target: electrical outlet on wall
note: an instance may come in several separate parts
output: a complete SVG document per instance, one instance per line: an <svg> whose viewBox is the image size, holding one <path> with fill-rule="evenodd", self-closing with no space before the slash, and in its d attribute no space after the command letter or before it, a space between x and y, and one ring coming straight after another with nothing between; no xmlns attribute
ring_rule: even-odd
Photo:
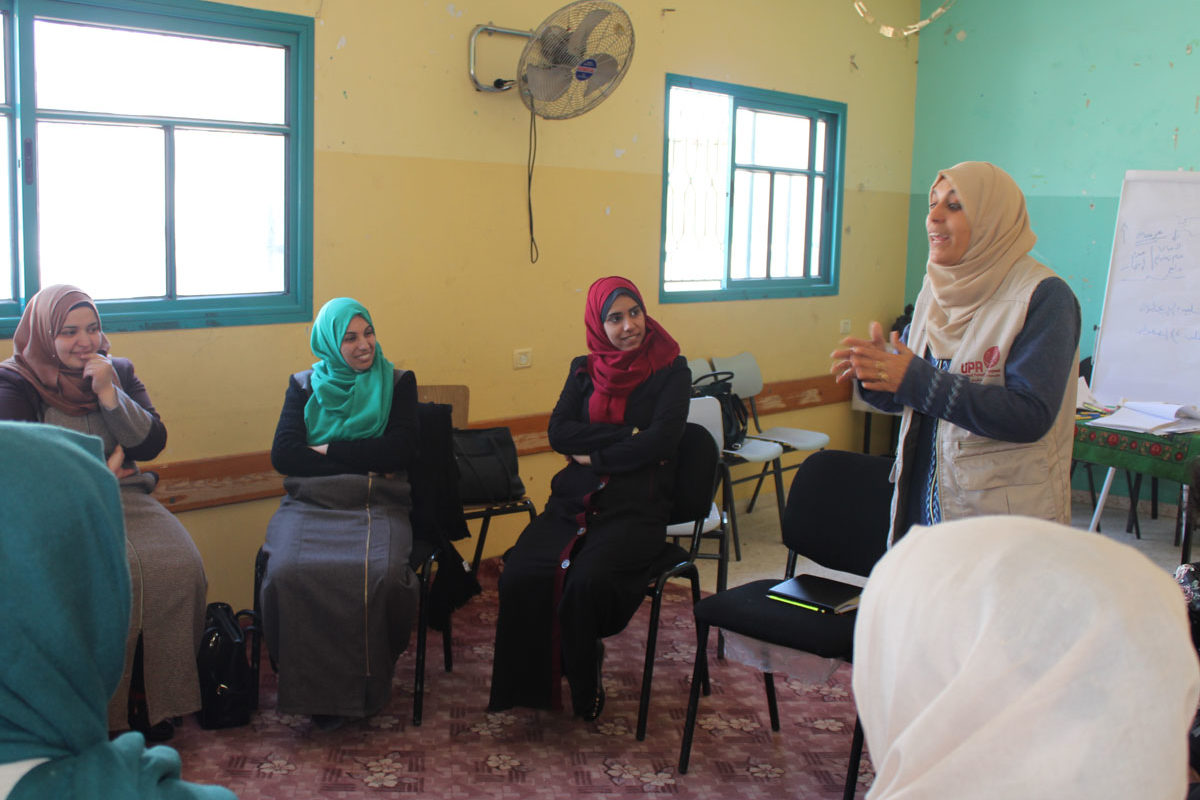
<svg viewBox="0 0 1200 800"><path fill-rule="evenodd" d="M529 368L532 364L532 348L521 348L513 350L513 368L518 369Z"/></svg>
<svg viewBox="0 0 1200 800"><path fill-rule="evenodd" d="M843 319L840 322L839 331L842 335L851 333L851 319Z"/></svg>

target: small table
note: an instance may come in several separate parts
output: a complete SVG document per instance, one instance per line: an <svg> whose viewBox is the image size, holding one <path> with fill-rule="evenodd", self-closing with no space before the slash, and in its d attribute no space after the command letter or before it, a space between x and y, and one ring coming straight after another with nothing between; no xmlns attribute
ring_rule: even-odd
<svg viewBox="0 0 1200 800"><path fill-rule="evenodd" d="M1108 472L1098 500L1091 529L1094 530L1116 470L1121 469L1179 482L1183 487L1185 502L1188 495L1191 462L1200 458L1200 433L1176 434L1162 436L1085 424L1085 420L1076 420L1072 455L1075 460L1109 467ZM1179 512L1183 518L1181 563L1189 563L1192 530L1186 508L1181 507Z"/></svg>

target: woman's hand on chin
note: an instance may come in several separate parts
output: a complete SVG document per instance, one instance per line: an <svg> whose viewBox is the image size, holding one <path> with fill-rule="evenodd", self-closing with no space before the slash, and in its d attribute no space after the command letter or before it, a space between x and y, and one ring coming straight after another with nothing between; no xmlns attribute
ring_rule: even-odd
<svg viewBox="0 0 1200 800"><path fill-rule="evenodd" d="M898 332L892 331L889 343L884 340L881 324L874 320L869 327L869 340L850 337L841 340L842 347L830 353L835 362L830 369L838 383L856 377L866 389L873 391L895 392L899 387L913 357L912 351L902 342Z"/></svg>
<svg viewBox="0 0 1200 800"><path fill-rule="evenodd" d="M104 407L111 410L117 406L117 399L114 384L114 371L110 357L100 353L93 353L84 364L82 371L83 377L92 379L92 390Z"/></svg>

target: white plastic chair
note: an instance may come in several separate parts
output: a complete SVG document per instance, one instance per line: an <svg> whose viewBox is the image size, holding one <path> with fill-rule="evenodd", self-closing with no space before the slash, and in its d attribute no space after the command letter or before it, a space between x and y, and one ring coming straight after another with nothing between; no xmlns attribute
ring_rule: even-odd
<svg viewBox="0 0 1200 800"><path fill-rule="evenodd" d="M693 382L699 377L712 371L711 364L705 359L687 359L687 365L691 373ZM720 445L722 438L718 432L714 437Z"/></svg>
<svg viewBox="0 0 1200 800"><path fill-rule="evenodd" d="M701 536L720 529L718 550L717 554L698 554L697 558L715 558L718 562L716 589L720 592L726 588L728 567L728 538L725 526L726 518L715 501L701 528ZM719 402L713 397L691 398L687 422L697 423L707 429L716 445L720 460L723 441L723 428ZM693 523L679 523L667 526L667 536L675 539L693 536ZM722 506L727 505L730 500L730 494L727 469L721 464ZM706 366L708 362L698 362Z"/></svg>
<svg viewBox="0 0 1200 800"><path fill-rule="evenodd" d="M726 460L733 465L741 463L763 463L762 470L756 475L738 479L732 483L756 480L755 488L747 507L747 513L752 512L765 478L769 473L774 479L779 518L782 526L785 500L782 475L787 470L795 469L799 464L782 467L781 458L783 453L799 451L814 451L824 449L830 440L826 433L788 427L773 427L764 431L760 424L756 401L756 396L763 391L762 373L753 355L747 351L731 357L712 357L713 370L733 372L732 392L748 402L754 430L749 431L741 449L726 451ZM740 545L735 514L731 516L736 558L740 559Z"/></svg>

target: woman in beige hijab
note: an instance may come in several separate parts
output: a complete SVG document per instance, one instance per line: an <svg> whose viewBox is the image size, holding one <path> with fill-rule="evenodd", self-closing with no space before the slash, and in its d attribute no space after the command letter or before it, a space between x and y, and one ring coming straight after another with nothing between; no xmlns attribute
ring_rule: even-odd
<svg viewBox="0 0 1200 800"><path fill-rule="evenodd" d="M885 342L880 324L872 321L867 340L848 336L832 354L837 380L857 379L864 399L881 410L902 412L894 482L891 541L901 537L911 524L928 524L975 515L1019 513L1065 523L1070 521L1069 477L1080 322L1079 305L1067 284L1028 254L1038 239L1031 231L1023 194L1010 175L986 162L965 162L940 172L931 188L926 226L929 244L927 271L910 326Z"/></svg>
<svg viewBox="0 0 1200 800"><path fill-rule="evenodd" d="M1175 800L1187 794L1187 735L1200 691L1200 678L1182 594L1166 572L1128 546L1042 520L992 516L914 529L875 566L863 595L855 633L854 693L876 775L868 800L966 800L1059 798Z"/></svg>

